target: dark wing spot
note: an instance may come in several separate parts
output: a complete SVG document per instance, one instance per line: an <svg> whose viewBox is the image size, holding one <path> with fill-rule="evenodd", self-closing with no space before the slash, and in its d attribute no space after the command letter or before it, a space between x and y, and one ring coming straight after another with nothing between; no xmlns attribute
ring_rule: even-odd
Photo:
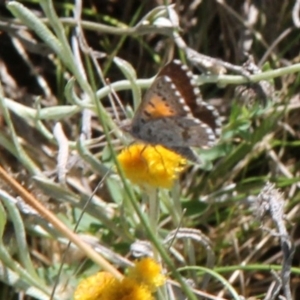
<svg viewBox="0 0 300 300"><path fill-rule="evenodd" d="M182 136L184 140L186 140L190 138L190 135L188 130L186 129L182 131Z"/></svg>
<svg viewBox="0 0 300 300"><path fill-rule="evenodd" d="M151 113L149 113L149 112L145 110L143 113L145 115L149 118L150 116L151 118Z"/></svg>

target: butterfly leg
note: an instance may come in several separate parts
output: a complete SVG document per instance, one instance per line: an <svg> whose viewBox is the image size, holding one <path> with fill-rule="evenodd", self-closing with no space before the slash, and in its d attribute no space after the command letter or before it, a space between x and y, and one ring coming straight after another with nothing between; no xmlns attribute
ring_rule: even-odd
<svg viewBox="0 0 300 300"><path fill-rule="evenodd" d="M158 153L161 159L162 165L163 165L165 170L166 170L166 166L165 166L163 157L161 153L157 150L156 146L154 146L155 151Z"/></svg>
<svg viewBox="0 0 300 300"><path fill-rule="evenodd" d="M158 151L156 146L154 146L156 145L152 146L158 155L160 156L161 162L165 170L166 170L166 165L165 167L164 159L160 151ZM141 157L143 153L148 146L149 145L145 145L143 149L142 149L140 153L141 155ZM147 169L148 167L149 169L148 165L147 163ZM145 159L146 164L147 162Z"/></svg>

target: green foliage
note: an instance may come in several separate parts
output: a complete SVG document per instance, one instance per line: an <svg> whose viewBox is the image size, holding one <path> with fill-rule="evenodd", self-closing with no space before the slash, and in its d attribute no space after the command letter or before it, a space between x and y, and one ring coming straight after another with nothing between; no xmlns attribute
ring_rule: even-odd
<svg viewBox="0 0 300 300"><path fill-rule="evenodd" d="M300 65L297 61L297 36L287 36L284 43L276 38L290 19L292 8L289 1L274 1L277 16L281 21L274 27L275 12L265 8L265 0L258 9L257 23L250 30L240 11L241 1L231 1L230 7L214 1L204 1L196 8L182 0L178 8L171 5L154 7L146 1L109 1L104 5L92 0L93 6L78 8L75 3L41 0L37 1L11 1L6 6L11 15L1 29L11 41L21 37L35 49L35 57L29 46L10 43L12 58L4 60L7 69L15 64L12 48L19 54L28 71L1 77L0 110L0 165L31 192L71 230L75 228L80 237L98 251L110 262L122 270L130 265L129 252L134 241L145 240L151 243L171 278L177 281L188 300L196 297L184 278L192 278L200 294L202 282L209 293L217 295L222 291L227 299L239 299L239 293L248 298L267 293L272 276L269 269L281 269L280 253L276 238L267 232L261 231L249 205L269 180L274 182L287 200L286 213L290 228L297 230L299 205L299 111L298 90ZM129 182L120 169L116 154L131 143L122 130L124 120L130 117L141 101L141 90L149 87L163 63L173 57L184 56L184 47L180 47L180 38L197 52L241 65L242 61L237 61L240 37L236 32L238 27L244 33L249 29L253 35L251 53L256 61L260 60L273 43L278 43L276 51L272 50L265 60L260 62L262 72L236 75L203 73L196 79L205 88L213 86L215 90L206 93L216 98L224 121L221 139L214 148L197 150L202 164L189 166L171 191L140 189ZM77 248L67 249L68 240L42 216L28 211L16 194L0 181L0 280L16 292L23 291L29 299L48 299L58 277L58 285L54 299L71 299L73 290L81 279L94 273L99 267L90 261ZM248 91L264 81L277 90L263 99L258 94L253 103L244 102L232 93L235 87L241 85ZM244 273L241 285L232 277L235 271ZM27 76L35 81L24 88L21 83ZM156 299L167 299L167 291L162 288ZM63 131L58 136L53 129L59 122ZM300 273L297 261L292 271L293 275ZM66 154L66 160L58 159L61 153ZM264 285L258 278L263 276L266 280ZM62 288L69 278L68 289ZM17 84L9 84L11 76ZM80 23L73 17L74 9ZM206 280L208 272L213 280ZM63 260L64 250L68 256ZM277 30L273 38L272 30ZM61 271L60 263L65 263Z"/></svg>

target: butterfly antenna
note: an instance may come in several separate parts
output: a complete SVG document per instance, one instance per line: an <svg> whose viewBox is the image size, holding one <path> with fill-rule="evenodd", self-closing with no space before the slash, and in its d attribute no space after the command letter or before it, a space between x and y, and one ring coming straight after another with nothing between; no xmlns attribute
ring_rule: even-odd
<svg viewBox="0 0 300 300"><path fill-rule="evenodd" d="M110 173L112 166L104 175L103 177L94 190L85 204L78 219L73 231L74 231L75 234L77 230L80 223L87 208L94 196L98 190L102 185ZM60 275L62 273L62 269L65 261L67 257L68 249L69 251L72 242L70 241L69 241L65 250L63 254L60 266L58 272L58 274L54 283L53 287L49 300L53 300L57 286L59 281Z"/></svg>
<svg viewBox="0 0 300 300"><path fill-rule="evenodd" d="M124 116L126 116L126 111L119 97L111 85L110 80L108 79L106 79L106 82L110 89L110 91L113 97L109 97L111 106L115 117L116 117L117 122L119 123L121 122L119 116L119 114L117 108L115 104L115 100L116 101L118 105L122 112L123 112Z"/></svg>

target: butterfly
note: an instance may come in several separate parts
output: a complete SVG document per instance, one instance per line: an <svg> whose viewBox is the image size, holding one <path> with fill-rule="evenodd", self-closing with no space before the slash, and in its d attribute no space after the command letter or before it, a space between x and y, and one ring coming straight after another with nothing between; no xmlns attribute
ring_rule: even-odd
<svg viewBox="0 0 300 300"><path fill-rule="evenodd" d="M190 147L208 148L214 145L218 139L221 133L221 122L219 114L215 108L203 101L199 89L196 85L192 73L187 66L183 64L178 60L173 60L163 67L156 77L153 83L145 94L140 105L135 113L131 123L126 129L133 137L146 143L153 145L159 144L169 149L194 162L199 163L198 157Z"/></svg>

